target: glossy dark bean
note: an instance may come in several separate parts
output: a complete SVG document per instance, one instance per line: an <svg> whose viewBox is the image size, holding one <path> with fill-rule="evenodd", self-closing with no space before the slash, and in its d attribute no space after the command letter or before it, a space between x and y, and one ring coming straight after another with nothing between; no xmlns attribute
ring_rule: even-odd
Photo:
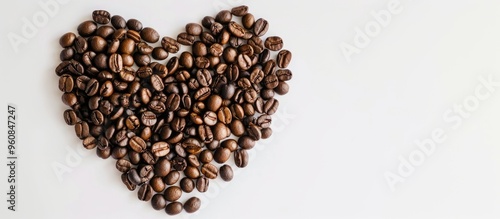
<svg viewBox="0 0 500 219"><path fill-rule="evenodd" d="M209 179L207 177L203 176L201 177L199 177L196 181L196 187L199 192L203 193L207 191L209 186Z"/></svg>
<svg viewBox="0 0 500 219"><path fill-rule="evenodd" d="M183 192L189 193L193 191L195 187L195 183L194 183L193 179L187 178L189 177L186 177L182 178L179 184Z"/></svg>
<svg viewBox="0 0 500 219"><path fill-rule="evenodd" d="M234 176L231 166L225 164L221 166L219 170L220 176L224 181L231 181L233 178L233 174Z"/></svg>
<svg viewBox="0 0 500 219"><path fill-rule="evenodd" d="M144 184L139 188L138 193L138 199L142 201L147 201L151 200L152 197L154 192L153 191L153 190L149 184Z"/></svg>
<svg viewBox="0 0 500 219"><path fill-rule="evenodd" d="M184 210L188 213L193 213L197 211L200 208L201 204L201 200L199 198L195 197L190 197L184 204Z"/></svg>
<svg viewBox="0 0 500 219"><path fill-rule="evenodd" d="M234 152L234 157L235 165L238 167L243 168L247 166L248 165L248 161L249 157L248 158L248 153L247 151L243 149L240 149Z"/></svg>

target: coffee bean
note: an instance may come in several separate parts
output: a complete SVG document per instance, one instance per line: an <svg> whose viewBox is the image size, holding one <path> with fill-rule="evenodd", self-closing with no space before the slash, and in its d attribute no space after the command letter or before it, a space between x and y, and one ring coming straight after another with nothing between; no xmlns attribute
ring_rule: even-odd
<svg viewBox="0 0 500 219"><path fill-rule="evenodd" d="M162 47L168 52L171 53L177 53L179 50L180 45L179 44L176 40L170 37L163 37L161 43Z"/></svg>
<svg viewBox="0 0 500 219"><path fill-rule="evenodd" d="M203 29L201 25L196 23L188 23L185 27L186 32L191 35L195 36L199 36L201 33Z"/></svg>
<svg viewBox="0 0 500 219"><path fill-rule="evenodd" d="M260 140L261 136L262 138L262 134L260 128L261 127L259 127L253 123L248 126L247 131L249 137L256 141Z"/></svg>
<svg viewBox="0 0 500 219"><path fill-rule="evenodd" d="M231 123L232 119L232 115L230 109L227 107L223 107L218 110L217 117L220 122L226 125L229 125Z"/></svg>
<svg viewBox="0 0 500 219"><path fill-rule="evenodd" d="M177 36L177 42L183 45L189 46L193 45L193 44L195 40L195 36L189 34L185 32L181 33Z"/></svg>
<svg viewBox="0 0 500 219"><path fill-rule="evenodd" d="M166 202L164 198L161 194L156 194L152 197L151 202L151 204L153 208L153 209L157 210L161 210L165 208L166 206Z"/></svg>
<svg viewBox="0 0 500 219"><path fill-rule="evenodd" d="M245 33L245 31L244 27L237 23L233 21L228 24L229 30L231 33L232 34L237 37L243 37Z"/></svg>
<svg viewBox="0 0 500 219"><path fill-rule="evenodd" d="M130 182L131 183L135 185L138 185L142 183L141 178L138 173L136 169L134 168L130 169L127 173L127 177Z"/></svg>
<svg viewBox="0 0 500 219"><path fill-rule="evenodd" d="M111 23L113 27L117 29L124 28L126 27L126 20L122 17L118 15L115 15L111 17Z"/></svg>
<svg viewBox="0 0 500 219"><path fill-rule="evenodd" d="M217 22L224 24L226 24L230 22L232 18L232 15L230 11L228 10L222 10L216 15L215 20Z"/></svg>
<svg viewBox="0 0 500 219"><path fill-rule="evenodd" d="M241 136L238 140L238 145L243 149L251 149L255 146L255 142L254 139L249 136L244 135L246 136Z"/></svg>
<svg viewBox="0 0 500 219"><path fill-rule="evenodd" d="M130 19L126 22L126 27L127 25L128 29L136 31L140 31L143 27L142 23L136 19Z"/></svg>
<svg viewBox="0 0 500 219"><path fill-rule="evenodd" d="M252 29L253 25L254 27L255 20L254 16L250 13L246 13L248 14L243 15L242 19L242 23L243 27L245 27L247 29Z"/></svg>
<svg viewBox="0 0 500 219"><path fill-rule="evenodd" d="M73 48L69 47L68 48L64 48L60 53L60 57L59 55L61 61L67 61L73 59L75 52L75 50Z"/></svg>
<svg viewBox="0 0 500 219"><path fill-rule="evenodd" d="M164 181L166 185L172 185L178 182L180 178L180 173L177 171L172 171L164 177Z"/></svg>
<svg viewBox="0 0 500 219"><path fill-rule="evenodd" d="M116 166L116 170L117 168L120 172L124 173L130 170L132 166L132 165L129 160L123 159L119 159L118 161L117 159Z"/></svg>
<svg viewBox="0 0 500 219"><path fill-rule="evenodd" d="M208 111L204 113L203 119L204 123L209 126L214 126L217 122L218 121L217 114L215 112L211 111Z"/></svg>
<svg viewBox="0 0 500 219"><path fill-rule="evenodd" d="M220 142L218 140L214 140L210 142L211 143L206 144L207 149L208 149L212 151L216 149L220 146Z"/></svg>
<svg viewBox="0 0 500 219"><path fill-rule="evenodd" d="M150 27L146 27L141 30L140 35L143 40L150 43L156 43L159 39L160 36L159 36L158 32L154 29Z"/></svg>
<svg viewBox="0 0 500 219"><path fill-rule="evenodd" d="M178 202L172 202L168 204L167 204L165 208L166 213L169 215L176 215L182 212L183 207L182 203Z"/></svg>
<svg viewBox="0 0 500 219"><path fill-rule="evenodd" d="M127 154L128 153L128 149L124 147L113 147L111 150L111 156L115 159L120 159L124 158Z"/></svg>
<svg viewBox="0 0 500 219"><path fill-rule="evenodd" d="M212 77L210 71L206 69L198 69L200 70L196 71L196 77L199 84L200 85L206 87L207 87L212 84Z"/></svg>
<svg viewBox="0 0 500 219"><path fill-rule="evenodd" d="M220 176L223 180L227 182L232 180L234 175L231 166L225 164L221 166L219 170L220 174Z"/></svg>
<svg viewBox="0 0 500 219"><path fill-rule="evenodd" d="M199 192L203 193L207 191L209 186L209 179L204 176L200 177L196 180L196 187Z"/></svg>
<svg viewBox="0 0 500 219"><path fill-rule="evenodd" d="M256 123L258 125L262 128L266 128L270 127L271 121L272 121L271 116L267 115L264 114L264 115L259 116Z"/></svg>
<svg viewBox="0 0 500 219"><path fill-rule="evenodd" d="M60 45L65 48L68 47L72 46L76 38L76 35L74 33L70 32L66 33L60 37L59 42Z"/></svg>
<svg viewBox="0 0 500 219"><path fill-rule="evenodd" d="M263 82L262 82L265 87L269 89L273 89L277 87L279 85L279 81L277 76L274 74L268 74L263 80Z"/></svg>
<svg viewBox="0 0 500 219"><path fill-rule="evenodd" d="M282 95L284 95L288 93L289 89L289 85L284 81L280 81L277 87L274 88L274 90L277 94Z"/></svg>
<svg viewBox="0 0 500 219"><path fill-rule="evenodd" d="M170 186L165 190L164 195L165 200L172 202L177 200L181 197L182 193L182 191L180 187L178 186Z"/></svg>
<svg viewBox="0 0 500 219"><path fill-rule="evenodd" d="M201 171L203 175L210 179L214 179L216 178L218 174L218 170L216 166L212 164L208 163L202 165ZM207 181L208 183L208 180ZM207 186L208 188L208 185Z"/></svg>
<svg viewBox="0 0 500 219"><path fill-rule="evenodd" d="M161 159L160 158L156 164L155 163L154 173L156 176L165 177L170 171L172 166L173 167L175 168L176 163L171 163L168 159L162 158Z"/></svg>
<svg viewBox="0 0 500 219"><path fill-rule="evenodd" d="M66 124L70 125L74 125L80 122L80 118L77 115L75 111L71 109L68 109L64 111L63 116L66 123Z"/></svg>
<svg viewBox="0 0 500 219"><path fill-rule="evenodd" d="M248 152L244 149L240 149L234 152L234 157L235 165L240 168L243 168L247 166L248 165L248 161L249 157L248 156Z"/></svg>
<svg viewBox="0 0 500 219"><path fill-rule="evenodd" d="M195 183L194 183L193 179L187 178L189 177L186 177L182 178L179 184L183 192L189 193L193 191L195 187Z"/></svg>
<svg viewBox="0 0 500 219"><path fill-rule="evenodd" d="M237 58L238 67L242 70L248 70L252 65L252 61L250 57L248 55L244 54L239 54Z"/></svg>
<svg viewBox="0 0 500 219"><path fill-rule="evenodd" d="M231 132L228 127L224 124L220 122L217 122L214 127L213 129L214 139L217 140L221 140L227 137L231 134Z"/></svg>
<svg viewBox="0 0 500 219"><path fill-rule="evenodd" d="M168 143L164 142L157 142L153 144L151 150L154 155L158 157L162 157L167 155L170 151L170 147Z"/></svg>
<svg viewBox="0 0 500 219"><path fill-rule="evenodd" d="M221 164L226 162L229 159L231 152L228 148L222 147L220 147L215 150L213 157L216 162Z"/></svg>
<svg viewBox="0 0 500 219"><path fill-rule="evenodd" d="M76 124L75 127L75 132L78 138L82 139L82 140L89 136L90 136L89 130L90 130L87 122L83 121L81 122Z"/></svg>
<svg viewBox="0 0 500 219"><path fill-rule="evenodd" d="M97 29L97 24L93 21L84 21L78 26L77 31L80 36L84 37L88 37L94 34L94 33Z"/></svg>
<svg viewBox="0 0 500 219"><path fill-rule="evenodd" d="M231 112L234 118L242 120L244 116L244 110L241 105L237 104L232 104L230 107Z"/></svg>
<svg viewBox="0 0 500 219"><path fill-rule="evenodd" d="M258 36L260 37L266 34L268 30L269 26L268 21L262 18L260 18L256 20L254 25L253 26L253 33Z"/></svg>
<svg viewBox="0 0 500 219"><path fill-rule="evenodd" d="M264 104L263 111L268 115L273 115L277 110L279 106L279 101L273 98L271 98Z"/></svg>
<svg viewBox="0 0 500 219"><path fill-rule="evenodd" d="M195 197L190 197L184 204L184 210L188 213L193 213L197 211L200 208L201 204L201 200L199 198Z"/></svg>
<svg viewBox="0 0 500 219"><path fill-rule="evenodd" d="M124 173L121 175L121 179L123 183L124 183L128 190L133 191L136 189L136 185L130 182L128 178L128 174L127 173Z"/></svg>
<svg viewBox="0 0 500 219"><path fill-rule="evenodd" d="M151 199L153 195L153 191L150 185L148 184L144 184L139 188L138 193L138 199L142 201L147 201L151 200Z"/></svg>
<svg viewBox="0 0 500 219"><path fill-rule="evenodd" d="M133 150L139 153L144 151L146 148L146 142L141 138L137 136L133 136L129 141L128 143L132 150Z"/></svg>
<svg viewBox="0 0 500 219"><path fill-rule="evenodd" d="M252 47L255 54L260 54L264 49L264 43L261 38L257 36L252 36L248 41L248 45L250 45Z"/></svg>
<svg viewBox="0 0 500 219"><path fill-rule="evenodd" d="M110 157L111 155L111 149L112 148L108 147L104 149L97 148L96 150L96 154L99 158L106 159Z"/></svg>
<svg viewBox="0 0 500 219"><path fill-rule="evenodd" d="M152 52L152 57L157 60L163 60L167 58L169 54L164 48L160 47L155 47Z"/></svg>
<svg viewBox="0 0 500 219"><path fill-rule="evenodd" d="M183 157L177 156L172 159L172 166L175 170L179 171L183 171L187 167L187 163L185 159Z"/></svg>
<svg viewBox="0 0 500 219"><path fill-rule="evenodd" d="M265 47L272 51L277 51L282 49L283 47L283 40L278 36L271 36L267 38L266 39L264 43Z"/></svg>
<svg viewBox="0 0 500 219"><path fill-rule="evenodd" d="M282 68L286 68L289 64L292 58L292 53L290 51L286 50L282 50L278 53L277 58L277 63L278 67Z"/></svg>
<svg viewBox="0 0 500 219"><path fill-rule="evenodd" d="M288 69L280 69L276 71L276 75L280 81L286 81L291 80L292 76L292 72Z"/></svg>
<svg viewBox="0 0 500 219"><path fill-rule="evenodd" d="M119 73L122 70L123 66L123 61L122 57L118 54L113 54L109 57L109 61L108 65L111 71L115 73Z"/></svg>
<svg viewBox="0 0 500 219"><path fill-rule="evenodd" d="M59 89L63 92L71 92L75 86L75 84L73 78L68 74L63 74L59 79Z"/></svg>
<svg viewBox="0 0 500 219"><path fill-rule="evenodd" d="M233 7L231 10L231 14L235 15L236 16L243 16L247 14L248 10L248 6L244 5L240 5L242 6Z"/></svg>
<svg viewBox="0 0 500 219"><path fill-rule="evenodd" d="M224 60L227 64L230 64L235 62L238 55L238 54L237 50L233 47L226 47L223 52L222 56Z"/></svg>
<svg viewBox="0 0 500 219"><path fill-rule="evenodd" d="M187 159L188 166L189 165L195 167L199 167L200 165L199 161L196 155L192 154L190 154Z"/></svg>
<svg viewBox="0 0 500 219"><path fill-rule="evenodd" d="M184 169L184 174L188 177L192 179L195 179L199 177L201 173L200 172L198 168L197 167L187 166L185 170Z"/></svg>
<svg viewBox="0 0 500 219"><path fill-rule="evenodd" d="M84 138L82 143L85 148L90 150L91 149L95 148L97 145L97 141L94 136L89 136Z"/></svg>

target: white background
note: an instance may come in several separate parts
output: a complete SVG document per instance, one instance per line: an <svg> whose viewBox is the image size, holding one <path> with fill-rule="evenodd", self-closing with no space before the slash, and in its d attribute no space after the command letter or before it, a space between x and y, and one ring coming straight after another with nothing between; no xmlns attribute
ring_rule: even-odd
<svg viewBox="0 0 500 219"><path fill-rule="evenodd" d="M162 35L176 36L188 22L199 22L204 15L214 15L220 10L245 3L256 17L266 18L270 24L268 35L281 35L287 48L293 52L293 62L289 67L294 73L289 94L280 98L280 119L275 119L273 140L259 142L249 166L239 172L230 183L214 183L202 209L194 215L182 214L179 218L390 218L399 219L422 218L499 218L500 190L500 92L496 90L454 128L455 122L444 121L443 115L475 94L481 77L500 81L500 2L487 0L438 1L424 0L419 1L399 0L401 13L393 14L389 24L372 37L370 43L347 61L339 46L342 42L353 44L356 28L364 29L366 24L375 21L370 12L388 9L389 0L329 1L244 1L240 0L186 1L71 1L61 4L54 15L14 51L14 47L7 37L9 33L22 36L23 18L31 21L34 15L44 11L39 4L50 0L10 1L0 9L2 22L0 46L1 55L0 104L0 139L6 143L6 104L12 103L18 106L18 200L16 213L7 210L7 187L6 148L0 149L0 201L0 218L167 218L166 213L154 211L149 204L137 200L135 192L129 192L123 185L111 159L102 160L92 151L80 152L74 161L67 158L82 146L72 127L65 124L61 114L66 108L61 101L54 70L59 62L59 36L69 31L75 32L78 23L90 19L93 9L107 9L110 13L141 20L145 26L152 26ZM392 191L384 175L388 171L397 174L401 156L407 160L411 154L420 153L414 141L428 139L435 129L443 129L447 138L418 166ZM53 169L55 163L65 165L72 170L59 180Z"/></svg>

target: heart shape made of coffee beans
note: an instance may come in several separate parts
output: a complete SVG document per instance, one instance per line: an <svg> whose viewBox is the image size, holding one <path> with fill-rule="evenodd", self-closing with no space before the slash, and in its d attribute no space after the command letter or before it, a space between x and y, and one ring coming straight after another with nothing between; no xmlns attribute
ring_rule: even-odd
<svg viewBox="0 0 500 219"><path fill-rule="evenodd" d="M274 94L283 95L290 89L287 83L292 77L292 73L287 67L291 61L292 53L283 49L283 39L277 36L264 37L270 25L264 18L255 19L245 5L221 11L215 17L205 16L200 23L190 23L185 26L185 32L178 34L176 39L167 36L162 38L154 28L146 27L136 19L127 20L118 15L111 16L109 12L102 10L93 11L91 20L82 22L77 28L77 33L68 32L58 40L63 49L60 54L61 63L54 69L59 79L59 88L62 92L62 102L70 108L64 111L64 122L74 127L77 137L81 139L86 149L95 149L98 156L104 159L111 157L116 159L116 167L126 188L132 191L138 189L138 198L143 201L150 201L153 208L174 216L184 210L189 213L197 211L202 203L195 195L182 203L178 199L196 189L202 193L207 191L210 180L218 177L227 182L233 178L233 171L228 162L232 156L236 167L242 168L248 165L248 151L254 147L256 141L268 138L272 133L270 126L273 114L277 111L279 103ZM181 52L181 45L186 46L186 50ZM171 57L167 60L170 54L181 53Z"/></svg>

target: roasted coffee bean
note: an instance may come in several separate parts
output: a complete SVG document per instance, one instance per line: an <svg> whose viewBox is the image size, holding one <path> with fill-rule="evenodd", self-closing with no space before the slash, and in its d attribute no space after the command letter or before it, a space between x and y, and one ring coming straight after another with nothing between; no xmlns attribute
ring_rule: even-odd
<svg viewBox="0 0 500 219"><path fill-rule="evenodd" d="M165 208L166 206L166 202L164 197L160 194L156 194L152 197L151 202L151 204L153 208L153 209L157 210L161 210Z"/></svg>
<svg viewBox="0 0 500 219"><path fill-rule="evenodd" d="M95 22L99 24L108 24L110 21L110 13L104 10L96 10L92 12L92 17Z"/></svg>
<svg viewBox="0 0 500 219"><path fill-rule="evenodd" d="M234 119L229 125L231 132L236 136L242 136L244 134L245 130L243 123L239 120L238 119Z"/></svg>
<svg viewBox="0 0 500 219"><path fill-rule="evenodd" d="M76 38L76 35L74 33L70 32L66 33L60 37L59 42L60 45L65 48L68 47L72 46Z"/></svg>
<svg viewBox="0 0 500 219"><path fill-rule="evenodd" d="M234 47L238 49L239 52L240 50L240 46L245 45L247 45L244 43L246 43L245 39L238 37L234 36L230 36L229 40L229 44L233 47ZM252 48L252 52L253 54L253 50Z"/></svg>
<svg viewBox="0 0 500 219"><path fill-rule="evenodd" d="M166 213L169 215L176 215L182 212L183 207L182 203L178 202L172 202L168 204L167 204L165 208Z"/></svg>
<svg viewBox="0 0 500 219"><path fill-rule="evenodd" d="M232 34L237 37L243 37L245 33L245 31L244 27L237 23L233 21L228 24L229 30L231 33Z"/></svg>
<svg viewBox="0 0 500 219"><path fill-rule="evenodd" d="M153 144L151 150L153 154L157 157L162 157L167 155L170 151L170 146L168 143L164 142L157 142Z"/></svg>
<svg viewBox="0 0 500 219"><path fill-rule="evenodd" d="M260 37L266 34L267 30L268 32L269 25L267 21L268 20L262 19L264 18L260 18L256 20L254 25L253 26L253 33L258 36Z"/></svg>
<svg viewBox="0 0 500 219"><path fill-rule="evenodd" d="M204 124L205 124L209 126L213 126L217 123L218 117L217 119L217 114L215 112L211 111L206 111L204 115L203 114L203 118Z"/></svg>
<svg viewBox="0 0 500 219"><path fill-rule="evenodd" d="M133 136L129 141L128 143L132 150L133 150L139 153L143 152L146 148L146 142L141 138L137 136Z"/></svg>
<svg viewBox="0 0 500 219"><path fill-rule="evenodd" d="M138 185L142 183L141 178L138 173L136 169L134 168L130 169L127 173L128 181L129 179L130 183L135 184L133 185Z"/></svg>
<svg viewBox="0 0 500 219"><path fill-rule="evenodd" d="M129 178L128 180L128 175L127 173L123 173L121 176L121 179L123 183L124 183L128 190L133 191L136 189L136 185L130 182Z"/></svg>
<svg viewBox="0 0 500 219"><path fill-rule="evenodd" d="M184 210L188 213L193 213L197 211L200 208L201 204L201 200L199 198L195 197L190 197L184 204Z"/></svg>
<svg viewBox="0 0 500 219"><path fill-rule="evenodd" d="M227 182L232 180L234 175L231 166L225 164L221 166L219 170L220 174L220 176L223 180Z"/></svg>
<svg viewBox="0 0 500 219"><path fill-rule="evenodd" d="M154 175L154 170L153 166L149 165L144 165L146 166L141 167L138 171L140 178L141 176L141 181L144 182L149 181Z"/></svg>
<svg viewBox="0 0 500 219"><path fill-rule="evenodd" d="M262 137L262 134L260 128L256 125L252 123L248 126L247 130L248 136L254 140L257 141Z"/></svg>
<svg viewBox="0 0 500 219"><path fill-rule="evenodd" d="M111 71L115 73L118 73L122 70L123 66L123 60L120 54L112 54L109 58L109 63L108 65Z"/></svg>
<svg viewBox="0 0 500 219"><path fill-rule="evenodd" d="M128 153L128 149L124 147L113 147L111 150L111 156L115 159L120 159L124 158L127 154Z"/></svg>
<svg viewBox="0 0 500 219"><path fill-rule="evenodd" d="M97 146L97 142L96 138L92 136L88 136L83 139L82 143L84 147L85 148L90 150L91 149L95 148Z"/></svg>
<svg viewBox="0 0 500 219"><path fill-rule="evenodd" d="M188 165L196 167L199 167L200 165L199 161L196 155L192 154L190 154L187 159L187 161Z"/></svg>
<svg viewBox="0 0 500 219"><path fill-rule="evenodd" d="M135 165L137 165L141 160L140 153L138 153L134 151L130 150L129 152L128 150L128 157L131 163Z"/></svg>
<svg viewBox="0 0 500 219"><path fill-rule="evenodd" d="M180 187L178 186L170 186L165 190L164 195L165 200L172 202L178 200L182 195L182 191Z"/></svg>
<svg viewBox="0 0 500 219"><path fill-rule="evenodd" d="M231 152L232 151L227 148L224 147L220 147L215 150L213 157L216 162L221 164L226 162L229 159Z"/></svg>
<svg viewBox="0 0 500 219"><path fill-rule="evenodd" d="M234 84L230 83L222 86L222 90L221 90L220 94L223 99L231 99L233 96L235 92L235 88Z"/></svg>
<svg viewBox="0 0 500 219"><path fill-rule="evenodd" d="M195 36L199 36L201 33L203 29L201 25L196 23L188 23L187 25L186 23L185 29L188 34Z"/></svg>
<svg viewBox="0 0 500 219"><path fill-rule="evenodd" d="M137 52L144 55L148 55L152 53L153 51L153 47L148 45L148 44L144 42L141 42L136 45Z"/></svg>
<svg viewBox="0 0 500 219"><path fill-rule="evenodd" d="M272 51L277 51L282 49L283 47L283 40L278 36L271 36L267 38L266 39L264 43L265 47Z"/></svg>
<svg viewBox="0 0 500 219"><path fill-rule="evenodd" d="M75 50L73 48L69 47L68 48L64 48L60 53L60 59L61 61L65 61L73 59L75 52Z"/></svg>
<svg viewBox="0 0 500 219"><path fill-rule="evenodd" d="M282 50L278 53L277 58L277 63L278 67L282 68L286 68L289 64L292 58L292 53L290 51L286 50Z"/></svg>
<svg viewBox="0 0 500 219"><path fill-rule="evenodd" d="M217 122L213 128L213 135L215 140L221 140L229 136L231 133L230 129L224 124L220 122Z"/></svg>
<svg viewBox="0 0 500 219"><path fill-rule="evenodd" d="M212 55L217 56L221 56L223 54L224 48L221 44L217 43L215 43L211 45L209 49L209 53Z"/></svg>
<svg viewBox="0 0 500 219"><path fill-rule="evenodd" d="M111 23L113 27L117 29L124 28L126 27L126 20L122 17L118 15L115 15L111 17Z"/></svg>
<svg viewBox="0 0 500 219"><path fill-rule="evenodd" d="M210 163L213 159L213 155L211 151L209 150L202 150L204 151L200 152L199 157L199 161L205 164Z"/></svg>
<svg viewBox="0 0 500 219"><path fill-rule="evenodd" d="M262 89L261 91L261 95L262 99L267 100L271 99L272 98L273 98L275 93L273 89Z"/></svg>
<svg viewBox="0 0 500 219"><path fill-rule="evenodd" d="M77 53L80 54L85 53L83 52L87 51L88 45L87 40L84 38L80 36L77 36L73 43L74 44L74 48Z"/></svg>
<svg viewBox="0 0 500 219"><path fill-rule="evenodd" d="M164 48L160 47L155 47L152 52L152 57L157 60L163 60L167 58L169 54Z"/></svg>
<svg viewBox="0 0 500 219"><path fill-rule="evenodd" d="M196 187L199 192L203 193L207 191L209 186L209 179L207 177L203 176L201 177L199 177L196 181Z"/></svg>
<svg viewBox="0 0 500 219"><path fill-rule="evenodd" d="M90 131L88 123L84 121L80 122L75 125L75 132L78 138L82 139L82 140L89 136L90 136Z"/></svg>
<svg viewBox="0 0 500 219"><path fill-rule="evenodd" d="M93 110L91 114L91 120L94 125L102 125L104 121L105 118L101 111L95 110Z"/></svg>
<svg viewBox="0 0 500 219"><path fill-rule="evenodd" d="M75 86L75 84L73 78L68 74L63 74L59 79L59 89L63 92L71 92Z"/></svg>
<svg viewBox="0 0 500 219"><path fill-rule="evenodd" d="M106 159L110 157L111 155L111 149L112 148L108 147L104 149L97 148L96 150L96 154L99 158L104 159Z"/></svg>
<svg viewBox="0 0 500 219"><path fill-rule="evenodd" d="M149 184L144 184L139 188L138 193L138 199L142 201L147 201L151 200L152 197L154 192L153 191L153 190Z"/></svg>
<svg viewBox="0 0 500 219"><path fill-rule="evenodd" d="M154 174L157 176L163 177L167 175L170 171L173 165L175 169L175 163L171 163L168 159L162 158L158 160L154 166Z"/></svg>
<svg viewBox="0 0 500 219"><path fill-rule="evenodd" d="M96 36L99 36L107 40L111 40L112 37L115 31L115 29L113 27L109 26L99 26L95 33Z"/></svg>
<svg viewBox="0 0 500 219"><path fill-rule="evenodd" d="M248 70L252 65L252 61L250 57L248 55L244 54L239 54L237 58L237 62L238 66L241 70Z"/></svg>
<svg viewBox="0 0 500 219"><path fill-rule="evenodd" d="M187 166L187 162L186 161L183 157L177 156L172 159L172 166L175 170L180 171L181 171L185 170Z"/></svg>
<svg viewBox="0 0 500 219"><path fill-rule="evenodd" d="M238 140L238 145L243 149L252 149L255 145L255 141L252 137L244 135L245 136L241 136Z"/></svg>
<svg viewBox="0 0 500 219"><path fill-rule="evenodd" d="M194 63L197 68L200 68L205 69L210 67L210 60L208 58L204 57L197 57L194 59Z"/></svg>
<svg viewBox="0 0 500 219"><path fill-rule="evenodd" d="M250 13L246 13L248 14L243 15L242 19L242 23L243 27L245 27L247 29L252 29L253 25L254 27L255 20L254 16Z"/></svg>
<svg viewBox="0 0 500 219"><path fill-rule="evenodd" d="M264 114L264 115L259 116L257 120L257 123L256 124L260 126L262 128L266 128L270 127L271 122L272 120L271 116L267 115Z"/></svg>
<svg viewBox="0 0 500 219"><path fill-rule="evenodd" d="M263 79L265 74L264 73L260 68L256 68L253 70L252 71L250 75L250 79L249 77L250 82L256 84L260 83Z"/></svg>
<svg viewBox="0 0 500 219"><path fill-rule="evenodd" d="M284 81L280 81L277 87L274 88L274 90L277 94L282 95L284 95L288 93L289 89L289 85Z"/></svg>
<svg viewBox="0 0 500 219"><path fill-rule="evenodd" d="M257 36L252 36L248 41L248 45L250 45L252 47L255 54L260 54L264 49L264 43L261 38Z"/></svg>
<svg viewBox="0 0 500 219"><path fill-rule="evenodd" d="M212 77L210 71L206 69L198 69L200 70L196 71L196 78L199 84L200 85L206 87L207 87L212 84Z"/></svg>
<svg viewBox="0 0 500 219"><path fill-rule="evenodd" d="M244 5L240 5L242 6L233 7L231 10L231 14L235 15L236 16L243 16L247 14L248 10L248 6Z"/></svg>
<svg viewBox="0 0 500 219"><path fill-rule="evenodd" d="M64 93L61 98L62 98L62 102L68 106L72 107L73 105L74 107L75 103L76 105L78 100L75 94L73 93Z"/></svg>
<svg viewBox="0 0 500 219"><path fill-rule="evenodd" d="M218 174L218 170L216 166L212 164L208 163L202 165L201 171L203 175L210 179L214 179L216 178ZM208 185L207 186L208 188Z"/></svg>
<svg viewBox="0 0 500 219"><path fill-rule="evenodd" d="M131 30L138 31L140 31L143 27L142 23L136 19L129 19L126 23L127 28Z"/></svg>
<svg viewBox="0 0 500 219"><path fill-rule="evenodd" d="M279 101L273 98L272 98L268 100L267 101L264 105L263 110L267 115L273 115L277 110L279 106Z"/></svg>
<svg viewBox="0 0 500 219"><path fill-rule="evenodd" d="M187 177L183 177L185 178L182 178L179 184L183 192L189 193L193 191L195 187L195 183L194 183L193 179Z"/></svg>
<svg viewBox="0 0 500 219"><path fill-rule="evenodd" d="M291 80L292 76L292 72L288 69L280 69L276 71L276 75L280 81L286 81Z"/></svg>
<svg viewBox="0 0 500 219"><path fill-rule="evenodd" d="M221 147L227 148L228 149L232 152L238 149L238 144L236 140L232 139L227 139L229 140L226 140L221 143Z"/></svg>
<svg viewBox="0 0 500 219"><path fill-rule="evenodd" d="M84 37L88 37L94 34L94 33L97 29L97 24L93 21L88 20L90 21L85 21L80 24L77 29L77 33L78 32L80 36Z"/></svg>
<svg viewBox="0 0 500 219"><path fill-rule="evenodd" d="M64 111L63 116L66 123L66 124L70 125L74 125L80 122L80 118L77 115L75 111L71 109L68 109Z"/></svg>
<svg viewBox="0 0 500 219"><path fill-rule="evenodd" d="M238 55L238 54L237 50L233 47L226 47L223 52L222 56L226 64L230 64L235 62Z"/></svg>
<svg viewBox="0 0 500 219"><path fill-rule="evenodd" d="M177 171L171 171L171 172L167 174L168 175L164 177L164 181L166 185L172 185L178 182L180 178L180 173Z"/></svg>
<svg viewBox="0 0 500 219"><path fill-rule="evenodd" d="M198 178L201 174L198 168L197 167L187 166L185 170L184 169L184 174L188 177L192 179L194 179Z"/></svg>
<svg viewBox="0 0 500 219"><path fill-rule="evenodd" d="M163 37L161 43L162 46L167 52L172 53L176 53L180 50L179 49L180 46L178 41L170 37Z"/></svg>
<svg viewBox="0 0 500 219"><path fill-rule="evenodd" d="M256 90L252 89L248 89L244 91L244 98L246 102L251 104L255 102L258 97L259 94L258 94Z"/></svg>
<svg viewBox="0 0 500 219"><path fill-rule="evenodd" d="M277 87L279 85L279 81L277 76L275 75L277 74L268 74L263 80L263 82L262 82L265 87L269 89L273 89Z"/></svg>
<svg viewBox="0 0 500 219"><path fill-rule="evenodd" d="M181 33L177 36L177 42L183 45L189 46L193 45L193 44L195 40L195 36L189 34L185 32Z"/></svg>
<svg viewBox="0 0 500 219"><path fill-rule="evenodd" d="M132 165L129 160L123 159L119 159L118 161L117 159L116 166L116 170L117 168L120 172L124 173L130 170L132 166Z"/></svg>
<svg viewBox="0 0 500 219"><path fill-rule="evenodd" d="M234 152L234 157L235 165L240 168L243 168L247 166L248 164L248 159L249 159L247 150L243 149L240 149Z"/></svg>
<svg viewBox="0 0 500 219"><path fill-rule="evenodd" d="M157 31L150 27L146 27L141 30L140 35L143 40L150 43L156 43L159 39L160 36L159 35Z"/></svg>
<svg viewBox="0 0 500 219"><path fill-rule="evenodd" d="M231 113L233 116L235 118L240 120L244 118L244 110L241 105L235 103L230 106Z"/></svg>
<svg viewBox="0 0 500 219"><path fill-rule="evenodd" d="M232 119L232 115L231 110L227 107L223 107L219 109L217 113L217 117L220 122L226 125L229 125L231 123Z"/></svg>

